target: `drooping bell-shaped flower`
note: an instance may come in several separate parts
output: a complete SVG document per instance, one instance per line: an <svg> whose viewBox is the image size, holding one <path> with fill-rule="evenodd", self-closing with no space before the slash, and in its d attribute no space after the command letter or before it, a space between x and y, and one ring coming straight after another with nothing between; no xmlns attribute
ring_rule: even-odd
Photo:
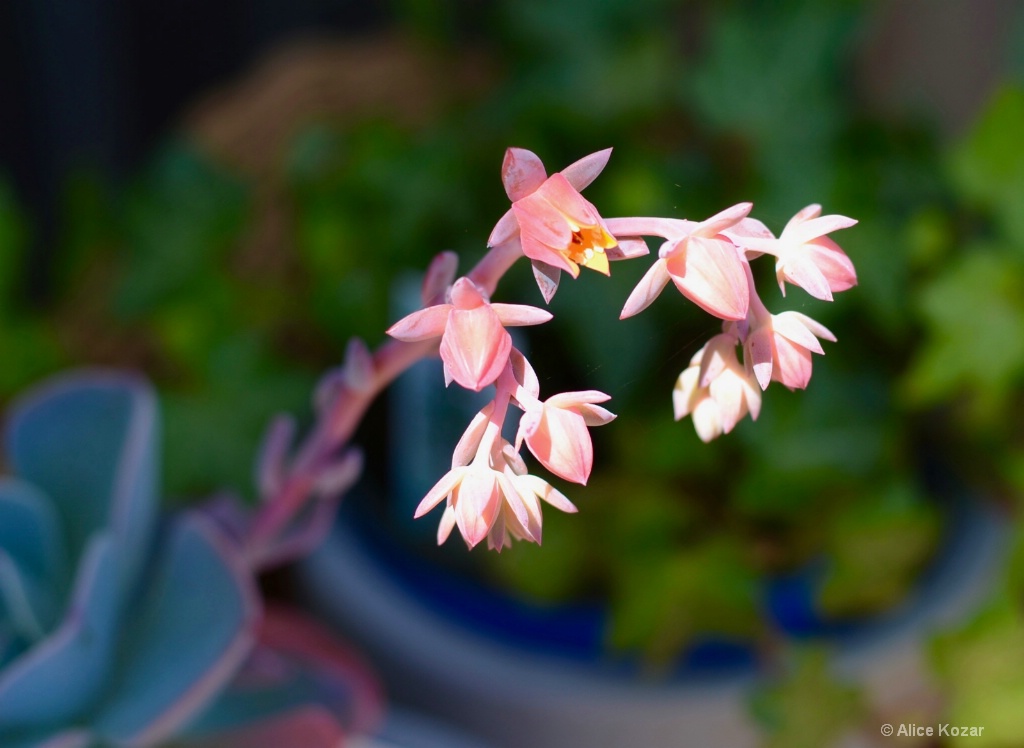
<svg viewBox="0 0 1024 748"><path fill-rule="evenodd" d="M632 242L621 248L595 207L579 193L598 176L607 162L612 149L596 152L581 159L560 172L548 176L538 156L527 149L508 148L502 167L502 179L512 207L497 223L488 240L488 246L493 247L512 241L518 241L524 255L532 260L535 277L546 301L550 301L557 289L562 270L577 278L580 265L609 275L609 261L647 253L644 242Z"/></svg>
<svg viewBox="0 0 1024 748"><path fill-rule="evenodd" d="M836 338L827 328L809 317L794 311L788 311L775 315L763 314L757 315L744 344L744 355L762 389L766 388L772 379L791 389L804 389L809 382L812 371L811 353L824 354L818 338L835 342Z"/></svg>
<svg viewBox="0 0 1024 748"><path fill-rule="evenodd" d="M690 414L698 435L706 443L724 433L729 433L741 419L749 413L754 420L758 417L761 403L761 393L756 380L736 356L737 338L729 334L719 334L712 339L691 358L690 366L680 374L672 394L675 418L679 420Z"/></svg>
<svg viewBox="0 0 1024 748"><path fill-rule="evenodd" d="M454 380L467 389L478 391L494 382L505 367L511 350L511 338L505 327L540 324L553 318L550 313L532 306L512 304L490 303L483 291L469 277L458 278L450 290L448 303L431 306L413 313L394 324L386 333L397 339L412 342L441 336L440 354L445 366L446 381Z"/></svg>
<svg viewBox="0 0 1024 748"><path fill-rule="evenodd" d="M517 445L525 441L531 452L548 470L569 481L586 484L593 466L593 447L588 427L604 425L616 416L597 404L608 401L611 397L598 391L558 393L543 402L524 403L526 410L521 419L517 439Z"/></svg>
<svg viewBox="0 0 1024 748"><path fill-rule="evenodd" d="M671 222L659 221L660 226L676 227L677 234L670 235L659 251L659 258L651 267L628 298L620 315L622 319L635 315L650 305L671 281L684 296L712 315L724 320L741 320L746 317L749 305L749 293L743 252L723 233L743 221L752 207L750 203L742 203L725 210L702 222L679 221Z"/></svg>
<svg viewBox="0 0 1024 748"><path fill-rule="evenodd" d="M821 205L812 204L799 212L791 219L778 239L773 252L777 256L776 273L780 288L785 295L785 282L798 286L816 298L831 301L834 294L848 289L857 284L856 272L851 260L827 233L856 225L857 220L838 215L821 216Z"/></svg>

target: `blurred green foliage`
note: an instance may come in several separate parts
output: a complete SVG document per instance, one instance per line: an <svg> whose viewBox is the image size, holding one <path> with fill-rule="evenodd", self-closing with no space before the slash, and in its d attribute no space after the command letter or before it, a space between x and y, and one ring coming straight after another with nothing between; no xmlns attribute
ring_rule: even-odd
<svg viewBox="0 0 1024 748"><path fill-rule="evenodd" d="M819 649L802 649L795 653L788 672L775 684L763 687L754 694L751 705L753 713L768 730L768 737L764 744L768 748L815 748L837 744L838 740L849 733L855 732L868 711L858 690L853 686L837 681L829 671L829 659L826 651Z"/></svg>
<svg viewBox="0 0 1024 748"><path fill-rule="evenodd" d="M616 146L609 168L586 194L606 215L659 214L698 218L745 199L774 231L810 201L861 221L835 237L855 262L861 283L830 306L792 289L784 300L773 289L769 261L754 262L770 309L807 312L837 333L805 393L769 388L760 419L707 446L698 441L689 422L673 423L669 392L677 374L718 325L673 293L639 317L620 323L617 311L647 265L618 262L608 280L589 273L562 286L551 307L558 320L529 339L545 392L593 387L608 391L621 420L595 433L598 468L588 489L565 488L582 512L568 518L548 512L543 547L517 547L473 565L519 594L546 601L599 594L613 601L609 642L665 662L700 635L764 636L759 580L822 561L827 569L816 603L823 618L866 617L904 597L935 551L945 520L920 481L919 453L931 449L993 494L1024 496L1024 429L1020 424L1024 375L1024 88L1009 78L967 135L947 144L927 121L891 121L865 114L854 60L875 3L622 0L592 4L512 0L490 3L409 0L396 4L398 21L435 58L451 61L471 52L485 57L486 84L415 126L369 117L311 122L272 160L273 176L262 181L235 171L186 142L169 143L135 181L115 188L86 173L68 177L58 265L50 278L52 303L31 305L16 289L31 232L9 189L0 189L0 341L10 353L0 375L0 392L6 397L43 373L71 363L142 366L159 383L167 408L167 493L195 497L224 486L249 493L251 462L264 422L278 409L304 413L317 374L335 363L350 335L378 343L388 323L391 282L400 271L421 269L441 248L457 250L465 268L482 254L489 229L507 207L498 174L506 145L532 148L553 170L597 148ZM811 658L793 683L765 702L780 735L824 733L799 721L793 704L825 676ZM959 635L965 642L981 630L1016 642L1018 617L1008 608ZM502 299L539 303L528 273L517 267L498 291ZM941 668L954 683L967 665L946 654Z"/></svg>

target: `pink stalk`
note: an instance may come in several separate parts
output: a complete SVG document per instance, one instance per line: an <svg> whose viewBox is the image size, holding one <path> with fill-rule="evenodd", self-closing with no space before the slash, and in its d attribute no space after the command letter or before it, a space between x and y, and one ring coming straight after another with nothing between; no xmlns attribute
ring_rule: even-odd
<svg viewBox="0 0 1024 748"><path fill-rule="evenodd" d="M297 456L287 476L275 493L267 498L256 517L249 533L248 542L257 547L279 534L305 505L314 483L316 472L328 458L342 448L352 436L366 412L379 393L388 387L391 382L415 363L437 351L437 339L412 343L395 340L386 341L373 354L373 377L359 390L343 387L327 412L322 415L297 451ZM500 280L522 254L516 243L506 243L491 248L467 275L490 296L494 293Z"/></svg>

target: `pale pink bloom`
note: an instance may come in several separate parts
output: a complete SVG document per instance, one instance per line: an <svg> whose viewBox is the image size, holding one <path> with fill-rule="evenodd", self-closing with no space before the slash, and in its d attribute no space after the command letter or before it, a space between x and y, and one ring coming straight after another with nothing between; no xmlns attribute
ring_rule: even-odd
<svg viewBox="0 0 1024 748"><path fill-rule="evenodd" d="M744 220L752 207L751 203L743 203L732 207L700 223L681 221L661 224L678 226L678 235L668 237L659 252L659 258L648 271L628 298L620 315L622 319L635 315L650 305L671 281L683 295L712 315L725 320L741 320L746 317L749 305L749 291L745 271L746 260L742 251L724 233Z"/></svg>
<svg viewBox="0 0 1024 748"><path fill-rule="evenodd" d="M756 379L762 389L766 388L772 379L791 389L803 389L808 385L812 371L811 353L824 354L818 338L822 338L833 342L837 339L828 329L808 316L791 310L777 315L758 315L748 334L744 344L745 359L752 369Z"/></svg>
<svg viewBox="0 0 1024 748"><path fill-rule="evenodd" d="M540 324L551 319L552 315L544 310L525 305L490 303L481 289L468 278L462 277L455 282L449 293L449 303L436 305L412 313L393 325L386 333L397 339L412 342L441 336L440 353L445 369L446 382L454 380L464 387L477 391L490 384L499 376L508 360L511 349L511 338L505 327Z"/></svg>
<svg viewBox="0 0 1024 748"><path fill-rule="evenodd" d="M569 481L586 484L593 466L593 446L587 427L603 425L614 419L615 415L596 404L609 400L610 396L597 391L559 393L542 402L538 401L523 403L526 410L521 419L517 437L517 447L525 440L532 454L553 473Z"/></svg>
<svg viewBox="0 0 1024 748"><path fill-rule="evenodd" d="M487 537L489 547L498 550L510 544L512 539L540 543L542 522L540 499L566 512L575 512L576 508L567 498L540 478L528 475L520 454L506 441L501 439L485 459L474 459L469 465L456 465L427 493L414 514L417 519L446 499L446 506L439 524L437 538L438 544L444 543L456 525L470 549ZM485 409L471 424L456 450L455 461L464 458L474 443L478 444L489 417L489 409Z"/></svg>
<svg viewBox="0 0 1024 748"><path fill-rule="evenodd" d="M595 179L607 163L611 148L591 154L549 177L537 155L525 149L509 148L506 153L502 169L502 179L512 207L498 222L487 241L490 247L517 240L525 256L533 260L534 273L545 300L549 301L557 289L561 271L565 270L576 278L581 265L609 275L609 261L646 254L648 250L643 240L629 240L620 247L595 207L579 193Z"/></svg>
<svg viewBox="0 0 1024 748"><path fill-rule="evenodd" d="M472 548L487 537L501 510L502 496L500 480L502 474L487 465L474 462L466 466L453 467L426 495L417 508L414 515L417 519L430 511L443 500L447 499L446 507L438 531L438 545L446 540L453 527L457 525L468 546Z"/></svg>
<svg viewBox="0 0 1024 748"><path fill-rule="evenodd" d="M733 335L721 334L711 339L691 360L690 366L681 373L672 392L675 420L691 415L698 436L706 443L724 433L729 433L741 419L749 413L754 421L758 417L761 404L761 392L754 377L739 361L736 354L737 339Z"/></svg>
<svg viewBox="0 0 1024 748"><path fill-rule="evenodd" d="M565 496L546 481L530 474L518 451L504 440L501 453L508 490L517 492L525 511L525 516L510 502L505 503L488 536L488 547L500 552L504 547L509 547L514 539L540 544L542 537L542 517L541 500L564 512L574 513L578 510Z"/></svg>
<svg viewBox="0 0 1024 748"><path fill-rule="evenodd" d="M778 240L776 270L777 279L784 296L786 282L799 286L816 298L831 301L833 294L849 289L857 283L856 271L851 260L827 234L856 224L857 220L838 215L821 216L821 205L812 204L799 212L789 221Z"/></svg>

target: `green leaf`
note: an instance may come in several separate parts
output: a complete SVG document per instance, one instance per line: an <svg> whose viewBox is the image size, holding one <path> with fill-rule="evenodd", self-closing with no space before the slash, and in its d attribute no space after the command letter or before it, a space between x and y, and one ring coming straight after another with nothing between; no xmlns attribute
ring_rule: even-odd
<svg viewBox="0 0 1024 748"><path fill-rule="evenodd" d="M960 393L969 394L979 411L997 418L1003 413L1016 383L1024 370L1024 265L994 248L977 247L971 249L920 290L917 305L927 329L925 341L914 358L903 385L905 394L916 404L932 404Z"/></svg>
<svg viewBox="0 0 1024 748"><path fill-rule="evenodd" d="M939 537L940 525L936 508L923 497L909 479L903 478L886 485L868 487L872 492L858 498L842 509L829 523L825 548L831 562L821 594L820 605L831 616L862 616L891 607L906 597L907 591L934 551Z"/></svg>
<svg viewBox="0 0 1024 748"><path fill-rule="evenodd" d="M1015 243L1018 255L1024 256L1024 213L1021 209L1021 197L1024 193L1024 150L1020 146L1021 134L1024 130L1024 86L1005 85L992 99L988 107L967 137L952 153L949 168L953 185L965 197L993 215L998 223Z"/></svg>
<svg viewBox="0 0 1024 748"><path fill-rule="evenodd" d="M1018 745L1024 726L1024 711L1019 707L1024 701L1024 620L1017 601L1007 596L1001 596L960 630L939 636L932 644L932 661L944 687L948 703L944 717L956 724L984 725L986 729L980 737L971 738L972 744L986 747Z"/></svg>
<svg viewBox="0 0 1024 748"><path fill-rule="evenodd" d="M817 748L833 745L835 740L856 726L866 713L863 697L857 688L838 682L830 672L827 652L820 649L799 650L791 670L781 681L761 687L752 697L752 710L756 718L768 729L770 737L764 744L768 748Z"/></svg>
<svg viewBox="0 0 1024 748"><path fill-rule="evenodd" d="M248 207L246 191L242 184L210 163L186 144L172 144L163 151L151 169L130 196L124 215L124 233L130 252L128 268L118 298L118 309L129 315L142 314L174 297L189 293L191 283L203 274L225 272L222 262L226 251L237 239L244 225Z"/></svg>

